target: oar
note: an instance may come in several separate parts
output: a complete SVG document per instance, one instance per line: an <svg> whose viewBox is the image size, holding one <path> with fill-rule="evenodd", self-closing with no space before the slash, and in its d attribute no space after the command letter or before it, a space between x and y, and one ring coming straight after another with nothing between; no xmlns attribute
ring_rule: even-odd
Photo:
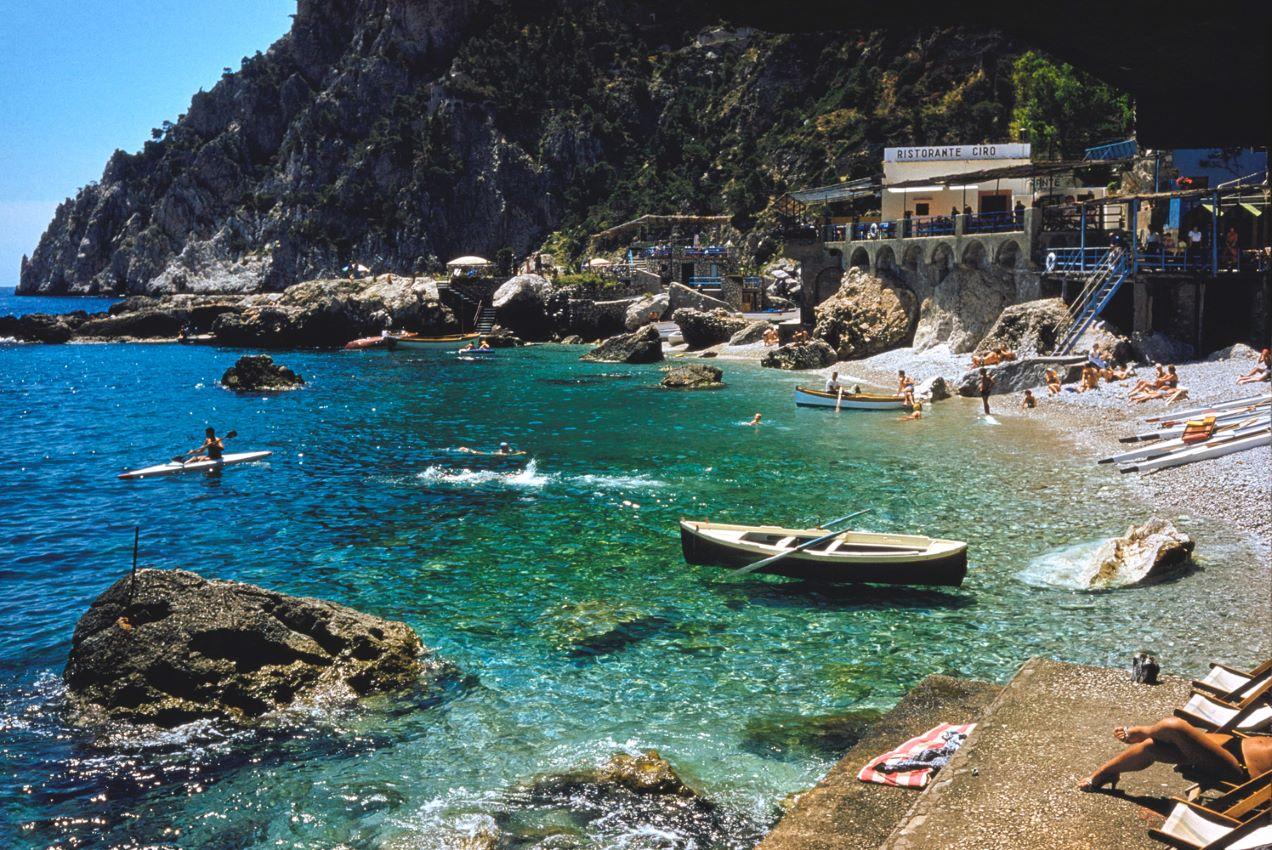
<svg viewBox="0 0 1272 850"><path fill-rule="evenodd" d="M182 455L171 458L171 462L183 464L187 462L186 458L199 450L197 449ZM237 431L231 430L222 437L222 440L226 440L234 438L238 436Z"/></svg>
<svg viewBox="0 0 1272 850"><path fill-rule="evenodd" d="M829 540L844 533L840 531L827 534L773 556L764 559L733 571L730 575L736 576L744 575L782 560L791 555L810 548L818 544ZM824 523L822 527L834 525L871 511L870 507Z"/></svg>
<svg viewBox="0 0 1272 850"><path fill-rule="evenodd" d="M838 390L838 395L836 407L836 412L840 412L842 402L843 394L843 389L841 385Z"/></svg>

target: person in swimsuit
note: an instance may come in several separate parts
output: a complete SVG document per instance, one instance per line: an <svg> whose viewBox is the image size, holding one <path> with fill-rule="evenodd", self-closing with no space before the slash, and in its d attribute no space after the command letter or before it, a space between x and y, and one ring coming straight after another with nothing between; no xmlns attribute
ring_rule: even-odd
<svg viewBox="0 0 1272 850"><path fill-rule="evenodd" d="M985 417L991 415L990 411L989 400L992 390L995 384L994 380L985 367L980 368L979 389Z"/></svg>
<svg viewBox="0 0 1272 850"><path fill-rule="evenodd" d="M1036 398L1034 397L1031 389L1025 389L1022 401L1022 409L1032 409L1036 408L1037 404Z"/></svg>
<svg viewBox="0 0 1272 850"><path fill-rule="evenodd" d="M1168 717L1146 726L1117 726L1113 735L1128 747L1079 784L1079 790L1094 791L1107 784L1114 790L1122 773L1142 770L1157 762L1186 766L1228 781L1243 782L1272 768L1272 736L1258 735L1242 738L1227 734L1207 732L1176 717Z"/></svg>
<svg viewBox="0 0 1272 850"><path fill-rule="evenodd" d="M205 429L205 440L199 447L187 453L188 457L182 463L188 463L201 460L218 461L223 458L224 445L222 440L217 437L213 426Z"/></svg>
<svg viewBox="0 0 1272 850"><path fill-rule="evenodd" d="M1272 351L1265 347L1261 352L1255 367L1250 371L1238 378L1236 383L1241 384L1250 383L1268 380L1269 369L1272 369Z"/></svg>
<svg viewBox="0 0 1272 850"><path fill-rule="evenodd" d="M750 422L746 423L749 426L758 426L762 424L762 416L760 412L756 412L753 418Z"/></svg>

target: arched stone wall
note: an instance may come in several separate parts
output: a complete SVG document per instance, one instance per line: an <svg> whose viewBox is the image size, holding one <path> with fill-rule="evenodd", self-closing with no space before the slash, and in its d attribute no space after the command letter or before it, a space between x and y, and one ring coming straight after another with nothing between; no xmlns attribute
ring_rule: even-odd
<svg viewBox="0 0 1272 850"><path fill-rule="evenodd" d="M929 261L934 282L939 283L949 272L953 266L954 261L952 249L948 243L940 242L933 249Z"/></svg>
<svg viewBox="0 0 1272 850"><path fill-rule="evenodd" d="M850 267L868 269L871 267L870 256L866 248L858 246L852 253L849 262Z"/></svg>
<svg viewBox="0 0 1272 850"><path fill-rule="evenodd" d="M895 275L897 271L896 255L892 247L884 245L876 249L874 267L877 274L888 274Z"/></svg>
<svg viewBox="0 0 1272 850"><path fill-rule="evenodd" d="M923 246L916 244L910 244L906 249L904 253L902 267L908 271L917 271L919 267L923 262Z"/></svg>
<svg viewBox="0 0 1272 850"><path fill-rule="evenodd" d="M969 240L963 248L960 260L960 264L967 268L976 269L982 269L986 267L988 260L988 256L984 245L978 240Z"/></svg>
<svg viewBox="0 0 1272 850"><path fill-rule="evenodd" d="M1019 267L1023 256L1023 252L1018 242L1014 240L1007 240L999 244L996 254L995 259L996 264L1007 269L1015 269Z"/></svg>

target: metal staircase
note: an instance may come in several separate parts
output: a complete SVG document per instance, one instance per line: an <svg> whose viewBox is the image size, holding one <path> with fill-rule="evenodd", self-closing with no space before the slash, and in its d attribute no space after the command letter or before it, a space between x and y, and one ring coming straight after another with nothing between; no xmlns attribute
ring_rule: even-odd
<svg viewBox="0 0 1272 850"><path fill-rule="evenodd" d="M1131 267L1126 250L1115 249L1107 252L1088 278L1081 293L1069 309L1070 323L1054 348L1054 354L1063 356L1069 354L1083 333L1101 313L1130 274Z"/></svg>
<svg viewBox="0 0 1272 850"><path fill-rule="evenodd" d="M482 334L488 334L492 332L495 319L495 311L492 306L484 305L479 308L476 320L476 331Z"/></svg>

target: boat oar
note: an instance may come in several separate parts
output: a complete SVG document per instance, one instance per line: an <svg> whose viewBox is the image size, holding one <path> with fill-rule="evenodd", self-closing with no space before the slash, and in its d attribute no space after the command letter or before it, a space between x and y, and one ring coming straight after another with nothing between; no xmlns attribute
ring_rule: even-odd
<svg viewBox="0 0 1272 850"><path fill-rule="evenodd" d="M845 532L837 531L814 539L778 554L735 570L730 575L737 576L746 574L778 562L798 552L811 548L816 545L832 539ZM823 527L837 524L871 511L867 508L824 523Z"/></svg>
<svg viewBox="0 0 1272 850"><path fill-rule="evenodd" d="M836 412L840 412L842 402L843 394L843 389L841 385L838 390L838 394L836 408Z"/></svg>

